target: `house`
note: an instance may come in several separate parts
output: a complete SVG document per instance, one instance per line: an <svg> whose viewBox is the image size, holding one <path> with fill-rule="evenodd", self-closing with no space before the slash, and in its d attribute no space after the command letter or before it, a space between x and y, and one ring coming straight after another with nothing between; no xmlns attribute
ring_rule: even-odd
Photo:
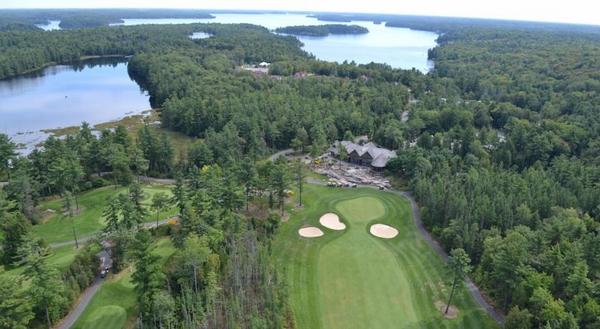
<svg viewBox="0 0 600 329"><path fill-rule="evenodd" d="M342 141L340 142L336 142L329 150L330 156L339 156L340 153L338 149L338 145L344 147L348 156L348 161L359 165L369 165L375 169L382 169L386 167L389 160L397 156L395 152L384 148L378 147L375 143L369 142L362 145L347 141Z"/></svg>

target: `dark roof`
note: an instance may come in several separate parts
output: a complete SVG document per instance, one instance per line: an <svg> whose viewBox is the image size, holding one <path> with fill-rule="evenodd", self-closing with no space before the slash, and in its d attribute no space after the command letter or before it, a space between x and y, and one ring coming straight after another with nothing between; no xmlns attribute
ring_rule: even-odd
<svg viewBox="0 0 600 329"><path fill-rule="evenodd" d="M361 157L366 154L368 154L372 160L371 163L372 167L382 168L386 166L388 161L393 158L397 156L395 152L384 148L379 147L375 144L371 142L361 145L348 141L340 141L342 142L337 142L330 148L330 152L335 154L339 154L339 150L337 148L338 143L342 145L346 150L348 154L355 152Z"/></svg>

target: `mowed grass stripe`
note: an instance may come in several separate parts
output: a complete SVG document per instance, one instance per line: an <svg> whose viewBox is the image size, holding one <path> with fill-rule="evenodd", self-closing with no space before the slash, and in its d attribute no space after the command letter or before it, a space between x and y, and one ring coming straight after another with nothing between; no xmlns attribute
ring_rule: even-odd
<svg viewBox="0 0 600 329"><path fill-rule="evenodd" d="M411 288L395 260L392 252L384 245L366 233L370 222L390 215L383 203L378 198L368 197L361 197L337 203L335 208L352 226L345 234L333 243L329 243L322 248L320 258L318 276L322 284L321 297L325 328L389 328L396 324L398 319L408 323L417 321L417 316L409 297ZM395 317L390 317L389 313L397 313ZM371 266L374 262L378 266ZM378 276L378 280L371 279Z"/></svg>
<svg viewBox="0 0 600 329"><path fill-rule="evenodd" d="M282 226L274 245L275 256L280 267L287 274L290 300L298 328L322 328L326 329L349 328L497 328L493 321L479 308L465 289L459 289L455 303L460 310L459 317L453 320L445 320L434 304L437 300L445 301L450 290L443 282L449 277L442 260L420 236L411 217L410 205L405 199L397 195L369 189L335 189L309 185L304 194L305 205ZM367 230L372 223L388 224L399 229L400 233L395 239L385 240L371 236ZM321 227L318 221L320 216L328 212L336 212L347 226L346 231L334 231ZM315 240L298 237L297 230L304 225L319 226L326 235Z"/></svg>

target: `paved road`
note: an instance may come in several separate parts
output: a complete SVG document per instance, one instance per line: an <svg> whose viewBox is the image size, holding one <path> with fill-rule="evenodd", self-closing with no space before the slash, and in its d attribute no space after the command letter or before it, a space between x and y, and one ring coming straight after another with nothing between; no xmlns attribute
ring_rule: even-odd
<svg viewBox="0 0 600 329"><path fill-rule="evenodd" d="M54 326L54 329L69 329L77 320L81 315L93 297L100 287L105 278L98 275L95 279L91 286L86 289L80 296L77 302L77 304L65 318L63 318L61 322ZM104 249L97 254L102 263L102 269L106 268L110 268L112 265L112 260L109 251Z"/></svg>
<svg viewBox="0 0 600 329"><path fill-rule="evenodd" d="M292 149L286 149L275 153L269 157L270 162L271 161L274 161L281 156L285 156L286 155L294 152L294 150Z"/></svg>
<svg viewBox="0 0 600 329"><path fill-rule="evenodd" d="M80 297L74 309L58 324L54 326L54 329L68 329L74 324L84 311L91 300L102 284L104 280L103 278L97 277L92 285L85 290Z"/></svg>
<svg viewBox="0 0 600 329"><path fill-rule="evenodd" d="M418 205L410 192L390 190L391 193L401 195L409 201L411 205L413 217L418 230L422 236L433 249L446 261L448 260L448 255L435 239L433 238L425 228L422 222ZM485 300L480 290L468 276L466 282L467 288L475 300L498 324L503 325L504 323L504 316Z"/></svg>
<svg viewBox="0 0 600 329"><path fill-rule="evenodd" d="M58 248L70 245L74 245L75 244L75 240L68 240L70 241L65 241L54 243L49 244L50 249L51 248ZM81 244L89 241L96 237L96 235L89 235L87 236L79 237L78 242ZM152 222L148 222L143 224L142 227L146 229L150 229L158 227L157 226L156 220ZM178 216L175 216L161 220L158 222L158 226L161 226L166 225L171 218L178 218Z"/></svg>
<svg viewBox="0 0 600 329"><path fill-rule="evenodd" d="M440 245L430 234L423 225L418 205L410 192L406 191L388 190L386 191L402 196L410 202L412 211L412 216L419 232L429 245L446 261L448 260L448 255ZM474 299L496 322L502 326L504 323L504 316L485 300L480 290L470 278L466 278L466 284L467 288ZM324 181L310 177L306 178L307 183L312 184L325 186L327 184ZM377 187L369 185L358 185L362 187L377 189Z"/></svg>
<svg viewBox="0 0 600 329"><path fill-rule="evenodd" d="M65 318L58 324L53 329L68 329L76 322L88 305L91 300L102 284L104 278L97 276L93 284L84 291L79 298L77 304ZM108 251L104 249L97 255L102 262L102 269L112 267L112 260ZM59 243L51 244L52 249L62 246L75 244L75 241L66 241ZM146 223L142 226L145 228L157 228L157 222L152 223ZM171 217L158 222L158 227L167 224ZM95 236L90 236L79 239L80 244L93 238Z"/></svg>

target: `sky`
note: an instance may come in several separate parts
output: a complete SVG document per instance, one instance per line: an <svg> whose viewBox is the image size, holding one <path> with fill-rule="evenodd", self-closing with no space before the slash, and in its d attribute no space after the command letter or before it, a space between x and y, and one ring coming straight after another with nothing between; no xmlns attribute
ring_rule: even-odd
<svg viewBox="0 0 600 329"><path fill-rule="evenodd" d="M213 0L209 1L199 0L92 0L0 0L0 8L181 8L204 9L244 9L269 10L351 12L443 16L493 18L572 23L591 24L600 25L600 1L596 0Z"/></svg>

